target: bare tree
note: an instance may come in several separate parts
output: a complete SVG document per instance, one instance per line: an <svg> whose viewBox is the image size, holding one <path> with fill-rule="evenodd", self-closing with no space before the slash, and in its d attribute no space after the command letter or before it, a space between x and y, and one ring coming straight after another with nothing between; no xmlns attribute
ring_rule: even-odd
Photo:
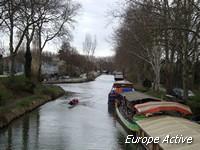
<svg viewBox="0 0 200 150"><path fill-rule="evenodd" d="M83 43L83 50L86 56L87 60L86 69L86 73L88 79L88 77L90 68L89 64L90 66L90 63L92 60L94 56L95 51L97 44L96 35L93 40L90 34L86 34L85 39L85 41Z"/></svg>
<svg viewBox="0 0 200 150"><path fill-rule="evenodd" d="M158 86L160 70L163 70L165 77L161 77L165 83L167 90L170 91L174 87L182 87L184 90L184 99L187 99L187 93L188 89L193 87L195 70L195 64L197 64L199 59L199 38L200 20L199 16L200 12L199 5L200 7L200 1L194 0L175 1L161 0L126 0L126 9L122 12L118 12L116 17L120 17L121 21L122 21L120 29L118 29L115 35L116 54L117 60L124 60L120 65L126 66L130 70L134 65L136 66L135 70L141 70L143 68L137 69L139 65L136 57L145 63L150 64L154 74L154 80ZM138 64L131 63L131 60L136 62ZM123 58L127 57L127 59Z"/></svg>
<svg viewBox="0 0 200 150"><path fill-rule="evenodd" d="M61 0L51 0L49 1L43 1L39 4L42 6L38 8L37 11L38 16L41 16L41 20L37 22L37 27L36 25L37 30L36 34L38 35L39 51L40 55L39 56L39 61L38 80L42 79L41 78L40 76L41 74L41 65L42 61L41 60L42 52L47 43L57 37L70 36L69 31L70 27L74 21L74 16L76 16L78 11L80 7L80 5L70 0L65 0L67 1Z"/></svg>
<svg viewBox="0 0 200 150"><path fill-rule="evenodd" d="M27 20L31 19L33 15L33 11L27 11L27 2L25 1L4 0L3 0L0 6L2 11L1 20L2 28L4 28L7 33L8 30L9 42L9 47L11 62L11 76L14 76L15 70L15 57L20 47L29 28L35 22L32 22L28 21L28 23L26 25L22 24L22 20L26 19L23 17L27 16L26 18ZM17 35L17 37L15 40L15 36Z"/></svg>
<svg viewBox="0 0 200 150"><path fill-rule="evenodd" d="M1 39L0 44L0 74L3 74L3 56L5 52L5 48L4 43Z"/></svg>

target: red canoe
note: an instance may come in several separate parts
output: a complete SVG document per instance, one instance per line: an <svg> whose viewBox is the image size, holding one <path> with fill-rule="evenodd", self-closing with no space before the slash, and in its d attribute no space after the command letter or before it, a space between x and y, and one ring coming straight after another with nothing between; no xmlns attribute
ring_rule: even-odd
<svg viewBox="0 0 200 150"><path fill-rule="evenodd" d="M72 99L72 100L68 102L68 104L73 105L77 105L79 102L79 100L77 99Z"/></svg>

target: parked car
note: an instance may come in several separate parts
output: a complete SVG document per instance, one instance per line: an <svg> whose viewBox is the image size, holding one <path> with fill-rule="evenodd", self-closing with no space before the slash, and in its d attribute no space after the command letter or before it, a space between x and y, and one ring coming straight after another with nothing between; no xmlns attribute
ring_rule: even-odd
<svg viewBox="0 0 200 150"><path fill-rule="evenodd" d="M184 93L183 89L179 88L174 88L171 93L171 95L175 96L176 98L183 99ZM196 95L190 90L188 90L188 97L192 97Z"/></svg>

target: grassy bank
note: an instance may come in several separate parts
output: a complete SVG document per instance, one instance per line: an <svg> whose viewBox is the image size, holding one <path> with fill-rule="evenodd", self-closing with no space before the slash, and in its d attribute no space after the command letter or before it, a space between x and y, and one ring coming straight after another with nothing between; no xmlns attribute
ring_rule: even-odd
<svg viewBox="0 0 200 150"><path fill-rule="evenodd" d="M51 80L45 81L42 83L49 84L55 84L70 83L81 83L93 81L99 76L102 74L98 73L95 73L97 74L92 75L87 78L80 77L74 78L65 79Z"/></svg>
<svg viewBox="0 0 200 150"><path fill-rule="evenodd" d="M61 88L57 86L51 85L44 85L37 83L35 83L27 79L23 76L16 76L18 77L10 78L1 78L0 81L0 128L1 128L7 125L13 120L19 117L25 113L31 111L39 106L64 94L64 90Z"/></svg>

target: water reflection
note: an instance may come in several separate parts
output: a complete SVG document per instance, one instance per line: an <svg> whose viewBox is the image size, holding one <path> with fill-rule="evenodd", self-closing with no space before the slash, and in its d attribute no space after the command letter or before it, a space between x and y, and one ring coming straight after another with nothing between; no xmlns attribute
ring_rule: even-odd
<svg viewBox="0 0 200 150"><path fill-rule="evenodd" d="M22 135L23 139L23 145L22 143L23 147L23 150L27 150L28 148L28 143L29 139L28 141L29 137L29 116L25 116L23 121L22 122L23 127L21 128L23 128L22 133L23 131Z"/></svg>
<svg viewBox="0 0 200 150"><path fill-rule="evenodd" d="M98 149L107 150L123 150L136 149L136 145L124 144L127 133L116 120L116 116L113 116L112 112L108 112L107 101L107 96L110 89L113 81L113 76L104 76L100 76L96 81L87 83L75 84L66 84L60 85L67 91L75 92L69 96L65 96L55 101L48 103L25 116L15 121L8 127L0 131L0 149L11 150L56 150L94 150ZM70 99L75 97L80 99L80 105L77 106L70 109L68 104L67 104Z"/></svg>
<svg viewBox="0 0 200 150"><path fill-rule="evenodd" d="M9 128L8 131L8 139L7 137L8 141L7 147L8 145L7 149L10 150L11 150L12 140L12 128Z"/></svg>

